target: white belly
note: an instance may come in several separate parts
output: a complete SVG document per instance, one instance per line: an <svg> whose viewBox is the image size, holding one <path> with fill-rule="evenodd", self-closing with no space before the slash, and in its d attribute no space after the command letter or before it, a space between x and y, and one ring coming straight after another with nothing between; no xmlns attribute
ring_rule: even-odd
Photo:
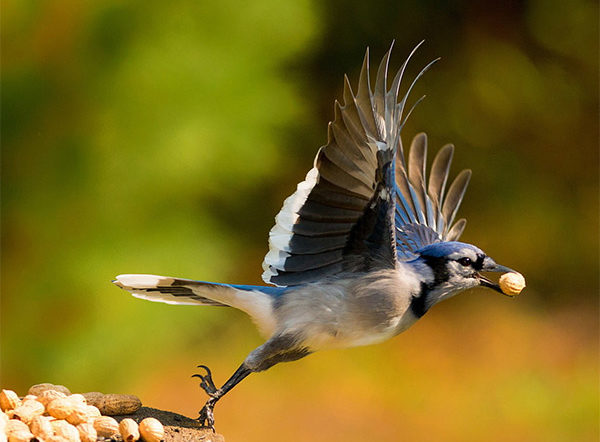
<svg viewBox="0 0 600 442"><path fill-rule="evenodd" d="M394 336L410 327L417 319L410 310L411 292L405 288L394 285L397 275L394 271L386 271L378 274L371 274L364 278L337 281L331 284L307 286L291 293L274 312L278 319L277 333L291 332L302 336L302 343L312 350L368 345L381 342Z"/></svg>

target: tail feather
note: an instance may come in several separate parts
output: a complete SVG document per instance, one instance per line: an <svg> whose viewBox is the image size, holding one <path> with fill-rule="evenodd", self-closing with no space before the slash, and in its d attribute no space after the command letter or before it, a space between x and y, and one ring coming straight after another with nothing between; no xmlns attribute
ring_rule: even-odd
<svg viewBox="0 0 600 442"><path fill-rule="evenodd" d="M285 288L224 284L154 275L140 274L124 274L116 277L113 283L119 287L129 292L135 297L156 302L181 305L196 305L229 306L237 308L249 314L264 334L270 334L274 328L275 324L272 312L272 301L283 292Z"/></svg>
<svg viewBox="0 0 600 442"><path fill-rule="evenodd" d="M207 293L212 290L220 288L219 285L215 285L198 281L159 276L155 275L134 274L118 275L113 283L121 288L130 292L133 296L151 301L182 305L198 305L229 306L229 304L212 299Z"/></svg>

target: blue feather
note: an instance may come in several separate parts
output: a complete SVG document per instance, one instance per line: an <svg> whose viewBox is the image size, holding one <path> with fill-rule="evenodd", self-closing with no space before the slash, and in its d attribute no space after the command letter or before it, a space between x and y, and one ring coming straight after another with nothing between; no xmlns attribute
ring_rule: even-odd
<svg viewBox="0 0 600 442"><path fill-rule="evenodd" d="M436 258L440 258L452 254L452 253L464 251L466 249L472 250L477 254L485 254L482 250L477 247L473 245L461 242L455 241L449 241L447 242L441 242L428 245L418 250L417 249L417 253L424 256L428 256Z"/></svg>

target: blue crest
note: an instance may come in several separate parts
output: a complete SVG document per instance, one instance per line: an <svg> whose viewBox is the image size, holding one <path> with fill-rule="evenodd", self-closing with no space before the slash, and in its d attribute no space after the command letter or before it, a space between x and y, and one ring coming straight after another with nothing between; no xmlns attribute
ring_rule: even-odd
<svg viewBox="0 0 600 442"><path fill-rule="evenodd" d="M417 253L423 256L435 258L440 258L448 256L454 253L463 253L467 250L472 250L477 255L486 255L482 250L475 246L470 244L456 241L450 241L448 242L440 242L428 245L418 250Z"/></svg>

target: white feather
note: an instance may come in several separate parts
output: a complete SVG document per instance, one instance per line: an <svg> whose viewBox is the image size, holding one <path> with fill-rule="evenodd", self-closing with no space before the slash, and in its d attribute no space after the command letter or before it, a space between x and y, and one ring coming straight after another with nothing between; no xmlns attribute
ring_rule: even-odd
<svg viewBox="0 0 600 442"><path fill-rule="evenodd" d="M173 279L161 276L148 274L123 274L116 277L117 285L133 289L138 288L142 288L155 287L159 286L161 282L166 283Z"/></svg>
<svg viewBox="0 0 600 442"><path fill-rule="evenodd" d="M379 141L377 141L375 142L379 151L381 151L390 150L391 148L389 144L385 142Z"/></svg>
<svg viewBox="0 0 600 442"><path fill-rule="evenodd" d="M289 240L292 232L286 229L279 224L276 224L272 229L269 235L269 237L271 248L275 248L285 252L289 252L290 246Z"/></svg>
<svg viewBox="0 0 600 442"><path fill-rule="evenodd" d="M204 305L201 301L195 300L187 298L177 297L169 294L161 293L154 292L150 293L142 291L137 291L133 289L125 289L128 291L135 297L141 299L148 300L153 302L157 302L166 303L172 305Z"/></svg>
<svg viewBox="0 0 600 442"><path fill-rule="evenodd" d="M270 249L263 261L263 272L262 277L265 282L270 283L270 279L278 274L278 270L283 270L286 259L291 255L288 253L291 249L290 244L293 234L293 227L298 219L298 213L305 203L310 193L317 183L319 178L319 173L317 168L313 167L307 174L304 181L298 184L295 192L284 201L282 208L275 218L276 223L269 233L269 245Z"/></svg>

